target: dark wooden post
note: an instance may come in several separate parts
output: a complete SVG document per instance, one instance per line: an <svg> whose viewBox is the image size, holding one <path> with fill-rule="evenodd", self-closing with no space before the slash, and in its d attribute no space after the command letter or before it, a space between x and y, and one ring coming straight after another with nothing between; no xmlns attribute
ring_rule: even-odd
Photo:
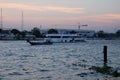
<svg viewBox="0 0 120 80"><path fill-rule="evenodd" d="M106 66L107 60L107 46L104 46L103 52L104 54L104 63Z"/></svg>

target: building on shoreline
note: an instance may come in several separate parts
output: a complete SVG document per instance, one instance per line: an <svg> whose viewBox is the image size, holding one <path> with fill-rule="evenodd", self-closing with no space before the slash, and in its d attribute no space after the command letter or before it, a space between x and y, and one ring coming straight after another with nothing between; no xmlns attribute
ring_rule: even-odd
<svg viewBox="0 0 120 80"><path fill-rule="evenodd" d="M4 40L10 40L14 39L14 36L11 32L11 30L7 29L3 30L0 32L0 41L1 39Z"/></svg>

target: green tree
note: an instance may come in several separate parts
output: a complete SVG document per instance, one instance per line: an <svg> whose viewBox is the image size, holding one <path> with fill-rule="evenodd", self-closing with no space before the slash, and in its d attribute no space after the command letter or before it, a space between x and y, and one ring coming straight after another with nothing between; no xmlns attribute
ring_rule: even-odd
<svg viewBox="0 0 120 80"><path fill-rule="evenodd" d="M55 29L49 29L48 32L48 34L58 34L58 31Z"/></svg>
<svg viewBox="0 0 120 80"><path fill-rule="evenodd" d="M16 29L12 29L11 32L12 33L15 35L20 34L20 31Z"/></svg>
<svg viewBox="0 0 120 80"><path fill-rule="evenodd" d="M41 34L39 28L36 27L31 30L32 34L36 36L37 37L41 37Z"/></svg>
<svg viewBox="0 0 120 80"><path fill-rule="evenodd" d="M120 37L120 31L119 29L116 33L117 37Z"/></svg>
<svg viewBox="0 0 120 80"><path fill-rule="evenodd" d="M20 32L20 33L23 39L24 38L25 38L27 31L24 31Z"/></svg>
<svg viewBox="0 0 120 80"><path fill-rule="evenodd" d="M12 29L11 32L12 33L14 34L16 39L20 39L20 31L16 29Z"/></svg>
<svg viewBox="0 0 120 80"><path fill-rule="evenodd" d="M97 33L99 38L105 38L105 34L104 31L100 30L102 31L100 31Z"/></svg>
<svg viewBox="0 0 120 80"><path fill-rule="evenodd" d="M0 27L0 32L1 34L2 30Z"/></svg>

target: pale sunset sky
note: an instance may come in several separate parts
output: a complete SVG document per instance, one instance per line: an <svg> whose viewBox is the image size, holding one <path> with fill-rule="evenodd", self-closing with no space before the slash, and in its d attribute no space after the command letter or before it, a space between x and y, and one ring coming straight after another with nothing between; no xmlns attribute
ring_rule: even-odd
<svg viewBox="0 0 120 80"><path fill-rule="evenodd" d="M3 27L6 28L15 28L20 29L21 27L21 18L22 12L23 10L24 29L31 29L34 27L40 27L40 25L42 25L42 29L51 28L56 28L73 29L77 29L79 23L82 25L86 24L89 26L81 26L81 29L86 30L93 30L97 31L102 30L109 32L116 32L116 30L120 29L120 0L0 0L0 8L2 8L3 18Z"/></svg>

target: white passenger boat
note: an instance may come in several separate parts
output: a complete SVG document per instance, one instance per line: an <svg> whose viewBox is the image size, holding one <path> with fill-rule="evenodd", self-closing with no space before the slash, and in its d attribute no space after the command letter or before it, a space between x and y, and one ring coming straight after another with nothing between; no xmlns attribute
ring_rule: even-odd
<svg viewBox="0 0 120 80"><path fill-rule="evenodd" d="M46 38L48 38L52 41L51 42L61 43L62 41L62 43L73 42L86 42L86 40L78 35L79 34L46 34Z"/></svg>

